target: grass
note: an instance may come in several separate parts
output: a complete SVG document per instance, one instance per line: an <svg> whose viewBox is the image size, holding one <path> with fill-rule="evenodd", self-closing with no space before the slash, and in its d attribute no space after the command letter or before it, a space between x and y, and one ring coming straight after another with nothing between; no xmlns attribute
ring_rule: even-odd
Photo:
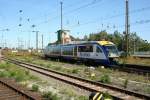
<svg viewBox="0 0 150 100"><path fill-rule="evenodd" d="M144 91L148 94L150 94L150 87L146 87L146 89L144 86Z"/></svg>
<svg viewBox="0 0 150 100"><path fill-rule="evenodd" d="M89 100L88 97L84 96L80 96L79 95L78 100Z"/></svg>
<svg viewBox="0 0 150 100"><path fill-rule="evenodd" d="M48 91L49 92L44 92L42 96L43 96L44 100L60 100L60 98L56 95L58 94L53 94L52 92Z"/></svg>
<svg viewBox="0 0 150 100"><path fill-rule="evenodd" d="M61 93L64 94L68 94L70 98L71 97L74 97L75 95L74 91L68 88L62 88L61 92L62 91Z"/></svg>
<svg viewBox="0 0 150 100"><path fill-rule="evenodd" d="M106 75L102 75L100 78L100 82L105 83L111 83L111 79L110 79L109 75L105 74Z"/></svg>
<svg viewBox="0 0 150 100"><path fill-rule="evenodd" d="M129 64L134 64L145 65L149 65L150 67L150 63L149 59L140 58L136 57L128 57L126 58L122 58L120 59L120 63L124 64L128 63Z"/></svg>
<svg viewBox="0 0 150 100"><path fill-rule="evenodd" d="M39 90L39 86L35 84L33 84L32 87L32 91L37 92Z"/></svg>
<svg viewBox="0 0 150 100"><path fill-rule="evenodd" d="M103 97L107 100L108 99L109 100L113 100L111 96L110 97L109 93L105 92L107 93L103 93Z"/></svg>
<svg viewBox="0 0 150 100"><path fill-rule="evenodd" d="M76 68L71 71L73 72L71 73L78 74L79 70L79 69Z"/></svg>
<svg viewBox="0 0 150 100"><path fill-rule="evenodd" d="M128 82L129 82L127 78L124 82L124 83L123 87L126 88L127 88Z"/></svg>
<svg viewBox="0 0 150 100"><path fill-rule="evenodd" d="M21 82L19 81L24 81L33 79L37 79L38 78L32 75L29 74L31 73L27 70L23 70L20 68L19 68L16 66L7 62L2 62L0 65L0 71L1 69L0 76L0 77L13 78L17 80L15 81Z"/></svg>

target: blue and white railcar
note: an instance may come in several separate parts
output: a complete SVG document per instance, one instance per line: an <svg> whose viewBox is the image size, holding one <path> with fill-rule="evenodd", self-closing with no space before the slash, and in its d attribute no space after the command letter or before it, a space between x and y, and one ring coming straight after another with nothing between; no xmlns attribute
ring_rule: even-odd
<svg viewBox="0 0 150 100"><path fill-rule="evenodd" d="M58 45L52 44L48 45L44 51L45 56L48 57L52 57L64 59L74 60L78 60L92 62L101 63L99 64L107 65L112 64L112 63L114 59L115 58L119 57L118 54L118 52L115 45L111 42L107 41L93 41L91 42L78 43L70 44Z"/></svg>

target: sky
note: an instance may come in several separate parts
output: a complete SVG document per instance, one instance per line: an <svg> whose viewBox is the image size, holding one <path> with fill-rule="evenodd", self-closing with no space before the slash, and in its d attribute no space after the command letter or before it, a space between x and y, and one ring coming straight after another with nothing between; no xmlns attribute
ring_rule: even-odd
<svg viewBox="0 0 150 100"><path fill-rule="evenodd" d="M0 46L4 45L12 48L17 47L21 45L25 48L30 47L35 47L36 41L36 33L32 31L39 31L39 47L41 47L42 33L44 38L44 47L50 42L54 42L57 40L57 36L56 32L60 29L60 2L63 1L63 29L70 30L70 35L81 38L85 35L89 35L91 33L98 32L102 30L106 30L110 35L117 29L121 34L125 29L125 0L0 0ZM130 28L130 32L136 32L141 38L150 42L150 0L129 0L129 7L130 15L129 13ZM36 25L33 29L32 25ZM5 29L9 29L8 31ZM21 26L18 25L21 24Z"/></svg>

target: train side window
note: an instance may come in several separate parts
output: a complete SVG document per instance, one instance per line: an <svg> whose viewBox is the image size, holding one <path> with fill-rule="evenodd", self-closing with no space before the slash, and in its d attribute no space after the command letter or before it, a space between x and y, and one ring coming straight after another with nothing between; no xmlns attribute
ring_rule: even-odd
<svg viewBox="0 0 150 100"><path fill-rule="evenodd" d="M96 52L101 53L102 53L102 51L97 45Z"/></svg>
<svg viewBox="0 0 150 100"><path fill-rule="evenodd" d="M85 45L83 46L79 46L78 48L80 53L81 52L93 52L93 46L91 45Z"/></svg>
<svg viewBox="0 0 150 100"><path fill-rule="evenodd" d="M86 45L86 52L93 52L93 46L92 45L88 45L87 47Z"/></svg>
<svg viewBox="0 0 150 100"><path fill-rule="evenodd" d="M79 52L84 52L85 48L85 46L79 46L78 49Z"/></svg>
<svg viewBox="0 0 150 100"><path fill-rule="evenodd" d="M65 46L67 47L63 47L63 55L73 55L73 46Z"/></svg>

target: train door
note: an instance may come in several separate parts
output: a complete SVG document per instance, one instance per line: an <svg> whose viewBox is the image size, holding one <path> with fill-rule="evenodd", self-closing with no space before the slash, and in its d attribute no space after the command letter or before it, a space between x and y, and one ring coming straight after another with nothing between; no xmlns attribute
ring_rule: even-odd
<svg viewBox="0 0 150 100"><path fill-rule="evenodd" d="M74 46L74 51L73 49L74 53L74 57L77 57L77 46Z"/></svg>
<svg viewBox="0 0 150 100"><path fill-rule="evenodd" d="M0 49L0 61L1 59L1 55L2 57L1 50L1 46Z"/></svg>

